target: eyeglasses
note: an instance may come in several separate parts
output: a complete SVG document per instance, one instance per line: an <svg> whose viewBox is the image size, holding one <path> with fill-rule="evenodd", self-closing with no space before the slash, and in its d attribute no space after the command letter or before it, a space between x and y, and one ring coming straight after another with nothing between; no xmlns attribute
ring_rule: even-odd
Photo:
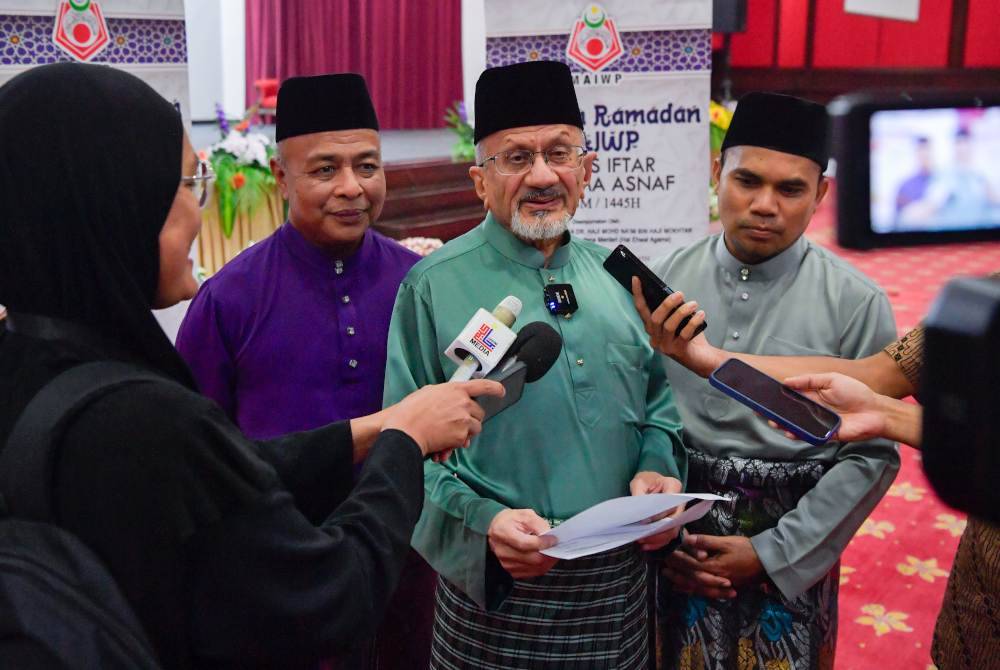
<svg viewBox="0 0 1000 670"><path fill-rule="evenodd" d="M191 176L182 176L181 183L185 186L191 189L199 203L199 207L204 208L208 201L209 187L211 181L215 178L215 174L209 162L205 160L199 160L195 175Z"/></svg>
<svg viewBox="0 0 1000 670"><path fill-rule="evenodd" d="M489 157L480 163L478 167L484 167L489 161L493 161L498 173L510 176L523 174L529 171L534 163L536 155L541 155L548 166L555 170L572 170L581 166L583 157L588 153L584 147L572 145L555 145L543 151L532 151L519 149L500 152Z"/></svg>

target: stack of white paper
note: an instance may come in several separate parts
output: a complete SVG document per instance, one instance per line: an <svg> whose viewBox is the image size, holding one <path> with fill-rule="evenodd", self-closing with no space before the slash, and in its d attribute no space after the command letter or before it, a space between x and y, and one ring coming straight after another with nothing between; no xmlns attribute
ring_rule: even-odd
<svg viewBox="0 0 1000 670"><path fill-rule="evenodd" d="M609 550L666 530L701 518L716 501L729 499L713 494L678 493L674 494L655 494L622 497L604 501L585 510L545 533L558 538L558 544L540 552L551 557L562 559L573 559ZM665 518L658 521L649 521L654 517L693 500L700 500L676 518Z"/></svg>

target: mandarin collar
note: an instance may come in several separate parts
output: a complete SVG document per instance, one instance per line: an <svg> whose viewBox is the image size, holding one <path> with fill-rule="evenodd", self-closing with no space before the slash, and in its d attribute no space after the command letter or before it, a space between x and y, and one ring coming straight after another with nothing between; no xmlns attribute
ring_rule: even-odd
<svg viewBox="0 0 1000 670"><path fill-rule="evenodd" d="M515 262L534 269L549 268L558 268L567 264L570 259L570 241L571 237L569 232L564 233L562 244L555 250L547 264L543 253L531 245L526 243L519 239L497 221L490 211L482 224L486 241L502 255Z"/></svg>
<svg viewBox="0 0 1000 670"><path fill-rule="evenodd" d="M773 280L793 270L799 266L806 253L808 244L803 234L792 245L777 255L763 262L756 264L748 264L741 261L731 254L725 243L723 232L716 237L714 253L719 264L728 272L738 279L751 282L765 282Z"/></svg>
<svg viewBox="0 0 1000 670"><path fill-rule="evenodd" d="M295 257L318 271L335 273L338 265L346 272L358 267L364 267L374 252L375 243L372 230L367 229L357 250L348 256L340 257L334 256L324 251L304 238L300 232L292 225L290 221L286 221L277 232L279 239L290 251Z"/></svg>

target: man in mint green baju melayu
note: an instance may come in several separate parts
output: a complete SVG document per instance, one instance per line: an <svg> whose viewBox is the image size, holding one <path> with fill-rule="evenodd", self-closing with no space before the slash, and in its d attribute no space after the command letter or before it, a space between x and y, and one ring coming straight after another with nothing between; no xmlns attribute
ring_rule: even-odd
<svg viewBox="0 0 1000 670"><path fill-rule="evenodd" d="M674 535L668 532L612 551L570 561L557 561L540 553L550 540L538 536L552 525L610 497L680 491L686 468L678 416L660 359L653 351L629 296L601 266L609 250L571 236L566 228L590 179L595 154L586 151L579 110L568 67L560 63L534 62L487 70L478 80L476 95L477 164L469 172L488 211L483 223L414 266L400 286L390 328L384 402L390 403L421 386L446 381L456 366L442 354L478 307L491 308L507 295L517 296L525 305L516 325L541 320L559 331L564 343L560 357L544 377L526 387L520 401L487 422L471 448L457 452L443 464L426 463L424 508L412 544L439 573L431 668L521 667L644 668L647 663L646 574L641 550L663 547ZM552 284L571 284L580 307L569 317L551 315L543 303L543 287Z"/></svg>

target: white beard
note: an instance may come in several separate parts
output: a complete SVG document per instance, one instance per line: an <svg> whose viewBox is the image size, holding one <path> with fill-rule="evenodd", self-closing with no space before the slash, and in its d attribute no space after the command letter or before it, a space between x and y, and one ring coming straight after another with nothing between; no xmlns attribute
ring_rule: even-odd
<svg viewBox="0 0 1000 670"><path fill-rule="evenodd" d="M549 212L541 211L534 217L523 217L519 208L512 216L511 225L511 232L520 239L528 241L538 241L549 240L561 237L567 230L572 218L572 214L567 213L560 217L552 220L548 220Z"/></svg>

